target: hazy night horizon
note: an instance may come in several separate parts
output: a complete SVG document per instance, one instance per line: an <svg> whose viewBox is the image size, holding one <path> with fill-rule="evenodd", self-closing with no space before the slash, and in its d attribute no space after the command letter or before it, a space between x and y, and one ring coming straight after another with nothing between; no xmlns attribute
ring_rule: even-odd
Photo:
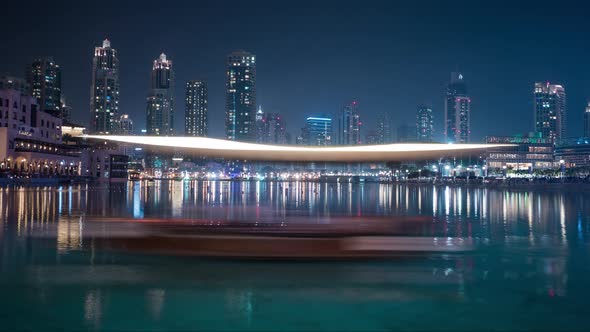
<svg viewBox="0 0 590 332"><path fill-rule="evenodd" d="M15 9L7 16L6 35L16 37L9 51L0 54L0 72L20 77L26 64L38 56L52 56L62 69L63 91L73 109L72 121L88 125L92 50L107 37L117 50L120 63L120 113L130 114L138 128L145 128L145 100L148 90L152 62L164 51L174 63L176 78L175 127L183 128L185 83L190 80L205 80L209 87L209 132L211 137L224 137L226 56L233 51L246 50L257 56L257 103L264 111L284 114L292 137L297 136L306 116L337 112L352 99L358 101L364 131L375 128L377 114L388 113L393 117L393 126L415 123L415 113L418 105L425 104L433 108L435 138L442 141L445 91L452 71L459 71L464 75L472 102L471 121L472 141L479 142L487 135L514 135L533 131L533 82L549 82L563 85L567 93L567 136L580 136L583 132L581 118L590 96L589 65L585 58L588 50L586 39L590 29L584 22L580 4L565 2L548 10L539 2L499 3L491 4L464 2L452 4L425 1L413 5L384 2L370 2L371 6L357 7L348 2L294 3L251 2L222 5L212 2L178 3L127 3L101 2L101 8L88 8L76 2L37 3L35 12ZM21 25L26 21L37 22L33 25Z"/></svg>

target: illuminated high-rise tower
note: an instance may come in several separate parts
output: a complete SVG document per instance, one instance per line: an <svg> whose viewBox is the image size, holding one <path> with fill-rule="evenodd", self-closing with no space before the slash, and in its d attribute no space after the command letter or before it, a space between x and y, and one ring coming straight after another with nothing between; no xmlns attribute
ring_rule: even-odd
<svg viewBox="0 0 590 332"><path fill-rule="evenodd" d="M586 137L590 137L590 102L588 102L588 105L585 110L584 115L584 136Z"/></svg>
<svg viewBox="0 0 590 332"><path fill-rule="evenodd" d="M417 116L416 126L417 134L417 142L433 142L433 131L434 133L433 124L434 124L433 117L433 112L431 108L423 105L418 107Z"/></svg>
<svg viewBox="0 0 590 332"><path fill-rule="evenodd" d="M188 136L195 136L206 137L208 133L208 119L207 121L208 113L207 99L208 97L206 82L193 80L188 82L186 86L186 97L185 120L185 134Z"/></svg>
<svg viewBox="0 0 590 332"><path fill-rule="evenodd" d="M147 119L147 131L148 135L165 136L169 136L174 135L174 73L171 60L167 59L166 55L163 52L158 58L154 60L151 76L151 88L147 98L147 107L146 111Z"/></svg>
<svg viewBox="0 0 590 332"><path fill-rule="evenodd" d="M98 134L112 134L116 121L119 108L119 63L116 50L112 48L109 39L104 39L102 47L96 47L93 60L90 107L91 117L91 121L90 132Z"/></svg>
<svg viewBox="0 0 590 332"><path fill-rule="evenodd" d="M304 128L302 128L302 143L306 145L315 146L325 146L332 145L332 118L328 116L321 116L319 117L313 116L306 118L306 123Z"/></svg>
<svg viewBox="0 0 590 332"><path fill-rule="evenodd" d="M256 124L255 120L256 106L256 72L255 57L253 54L243 51L238 51L230 54L227 59L226 86L226 119L225 123L226 133L226 139L240 141L255 141L256 137Z"/></svg>
<svg viewBox="0 0 590 332"><path fill-rule="evenodd" d="M544 83L536 82L534 90L534 98L535 132L540 133L542 137L551 139L554 142L565 137L566 98L565 89L560 85L553 85L548 82Z"/></svg>
<svg viewBox="0 0 590 332"><path fill-rule="evenodd" d="M128 114L121 114L117 121L117 126L115 132L116 134L121 135L133 135L133 121Z"/></svg>
<svg viewBox="0 0 590 332"><path fill-rule="evenodd" d="M393 138L391 128L391 116L387 113L382 113L378 116L377 139L378 144L387 144L392 142Z"/></svg>
<svg viewBox="0 0 590 332"><path fill-rule="evenodd" d="M361 125L360 116L358 110L358 103L355 101L353 101L345 106L340 114L338 121L338 143L342 145L354 145L361 144Z"/></svg>
<svg viewBox="0 0 590 332"><path fill-rule="evenodd" d="M52 57L41 57L36 59L27 67L26 74L27 83L30 85L30 95L37 99L40 109L53 115L61 118L61 70L58 64L56 64Z"/></svg>
<svg viewBox="0 0 590 332"><path fill-rule="evenodd" d="M470 108L471 100L467 93L467 88L462 74L455 72L451 73L451 81L447 87L445 103L445 129L444 133L446 142L451 143L469 143L471 131L470 130L470 124L471 110Z"/></svg>

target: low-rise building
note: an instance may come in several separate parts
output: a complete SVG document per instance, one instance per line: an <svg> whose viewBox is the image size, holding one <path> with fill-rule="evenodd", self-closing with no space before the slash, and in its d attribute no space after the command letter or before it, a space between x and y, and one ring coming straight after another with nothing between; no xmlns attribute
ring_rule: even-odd
<svg viewBox="0 0 590 332"><path fill-rule="evenodd" d="M61 119L48 113L41 111L36 99L23 93L19 90L12 88L0 89L0 167L3 173L15 173L40 176L49 175L66 174L70 175L79 174L79 153L73 149L63 144L61 140Z"/></svg>
<svg viewBox="0 0 590 332"><path fill-rule="evenodd" d="M573 138L561 140L556 144L555 151L555 159L559 161L563 160L566 167L586 167L590 166L590 137L581 137L579 138Z"/></svg>
<svg viewBox="0 0 590 332"><path fill-rule="evenodd" d="M555 167L554 151L553 142L549 139L531 135L526 136L524 135L520 136L490 136L486 137L486 143L491 144L510 144L514 146L491 148L486 151L485 159L488 170L498 169L525 170L546 169Z"/></svg>
<svg viewBox="0 0 590 332"><path fill-rule="evenodd" d="M60 117L44 112L40 109L36 99L14 88L0 89L0 176L38 177L77 176L114 180L127 180L127 166L128 156L120 151L118 145L112 143L98 142L89 142L79 136L84 133L85 128L71 124L63 125ZM62 139L64 132L66 136Z"/></svg>

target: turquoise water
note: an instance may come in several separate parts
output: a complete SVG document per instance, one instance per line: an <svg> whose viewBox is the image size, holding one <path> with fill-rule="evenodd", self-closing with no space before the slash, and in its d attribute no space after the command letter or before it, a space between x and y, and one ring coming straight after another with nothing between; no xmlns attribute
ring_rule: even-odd
<svg viewBox="0 0 590 332"><path fill-rule="evenodd" d="M587 329L590 311L587 301L590 295L590 191L574 188L567 190L511 190L367 184L363 185L248 183L213 182L209 183L158 182L146 184L46 187L0 187L0 330L311 330L578 330ZM337 216L393 216L398 215L422 215L433 219L429 235L472 237L480 244L474 252L449 255L441 254L368 262L259 262L208 260L186 257L158 256L106 251L93 247L86 220L95 216L124 216L131 220L147 217L241 220L272 222L299 220L324 223Z"/></svg>

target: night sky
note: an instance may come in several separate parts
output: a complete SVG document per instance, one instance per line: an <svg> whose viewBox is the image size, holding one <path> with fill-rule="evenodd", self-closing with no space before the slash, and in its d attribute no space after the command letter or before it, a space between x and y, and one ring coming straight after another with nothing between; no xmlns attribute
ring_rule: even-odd
<svg viewBox="0 0 590 332"><path fill-rule="evenodd" d="M365 132L375 126L377 113L389 112L397 125L414 122L417 104L426 103L434 108L436 138L442 138L444 95L451 71L460 71L464 74L472 100L472 141L477 142L487 135L509 135L531 131L533 127L532 89L534 81L548 81L565 86L568 105L568 136L582 135L582 115L590 95L590 25L587 21L588 10L582 1L520 1L516 3L497 1L461 1L403 2L341 1L335 2L277 1L273 2L239 1L134 2L122 1L25 2L2 9L2 51L0 55L0 72L24 77L24 66L37 55L51 55L62 68L63 91L73 108L75 122L87 124L89 117L89 96L93 50L107 36L119 53L120 65L120 112L131 114L137 129L144 128L146 102L152 61L163 51L173 60L176 74L176 127L180 133L184 132L184 90L187 79L205 79L209 86L209 133L220 138L224 132L225 58L232 50L243 49L257 55L257 102L266 111L284 113L292 137L299 135L305 116L338 111L345 103L353 99L358 100Z"/></svg>

